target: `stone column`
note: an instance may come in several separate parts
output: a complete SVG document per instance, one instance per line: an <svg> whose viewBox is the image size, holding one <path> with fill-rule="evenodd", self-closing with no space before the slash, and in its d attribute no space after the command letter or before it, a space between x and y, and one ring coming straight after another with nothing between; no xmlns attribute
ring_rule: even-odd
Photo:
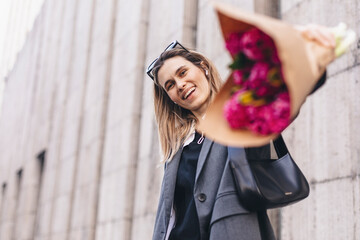
<svg viewBox="0 0 360 240"><path fill-rule="evenodd" d="M281 9L281 4L279 0L254 0L254 8L255 12L269 16L276 18L280 18L282 16L280 15Z"/></svg>

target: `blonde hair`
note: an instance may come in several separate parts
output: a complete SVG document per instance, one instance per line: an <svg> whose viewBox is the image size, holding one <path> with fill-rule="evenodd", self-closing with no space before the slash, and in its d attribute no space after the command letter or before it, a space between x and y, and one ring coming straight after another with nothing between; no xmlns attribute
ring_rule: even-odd
<svg viewBox="0 0 360 240"><path fill-rule="evenodd" d="M222 84L221 79L217 70L211 61L201 54L197 52L180 48L176 48L171 50L166 51L161 54L152 71L154 78L154 106L156 119L158 126L158 131L161 147L163 154L163 162L170 161L183 144L186 139L193 131L198 120L192 112L177 105L172 101L163 88L158 82L158 72L166 60L176 56L180 56L193 63L197 67L203 70L205 75L205 68L209 71L206 75L210 86L210 94L208 100L210 103Z"/></svg>

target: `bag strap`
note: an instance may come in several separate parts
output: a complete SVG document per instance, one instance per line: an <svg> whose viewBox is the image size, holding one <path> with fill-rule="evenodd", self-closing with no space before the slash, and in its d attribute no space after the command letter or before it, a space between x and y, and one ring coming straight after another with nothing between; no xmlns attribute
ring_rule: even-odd
<svg viewBox="0 0 360 240"><path fill-rule="evenodd" d="M288 153L289 153L286 145L281 134L280 134L278 138L273 141L273 144L275 149L278 156L278 158L280 158L284 156Z"/></svg>

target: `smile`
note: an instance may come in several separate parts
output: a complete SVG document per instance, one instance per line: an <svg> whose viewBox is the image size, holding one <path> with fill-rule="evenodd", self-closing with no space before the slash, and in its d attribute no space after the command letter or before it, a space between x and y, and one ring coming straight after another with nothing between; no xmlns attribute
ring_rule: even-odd
<svg viewBox="0 0 360 240"><path fill-rule="evenodd" d="M195 87L193 87L189 89L186 93L184 97L184 99L187 99L190 94L195 91Z"/></svg>

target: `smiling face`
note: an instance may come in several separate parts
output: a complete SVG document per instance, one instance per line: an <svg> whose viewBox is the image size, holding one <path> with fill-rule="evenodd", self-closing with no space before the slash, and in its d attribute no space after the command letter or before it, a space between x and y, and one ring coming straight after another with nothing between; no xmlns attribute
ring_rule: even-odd
<svg viewBox="0 0 360 240"><path fill-rule="evenodd" d="M191 111L197 118L201 118L205 112L209 101L210 89L208 80L205 75L204 70L196 66L191 62L180 56L176 56L166 60L159 70L158 73L158 82L165 90L171 100L175 102L180 106Z"/></svg>

